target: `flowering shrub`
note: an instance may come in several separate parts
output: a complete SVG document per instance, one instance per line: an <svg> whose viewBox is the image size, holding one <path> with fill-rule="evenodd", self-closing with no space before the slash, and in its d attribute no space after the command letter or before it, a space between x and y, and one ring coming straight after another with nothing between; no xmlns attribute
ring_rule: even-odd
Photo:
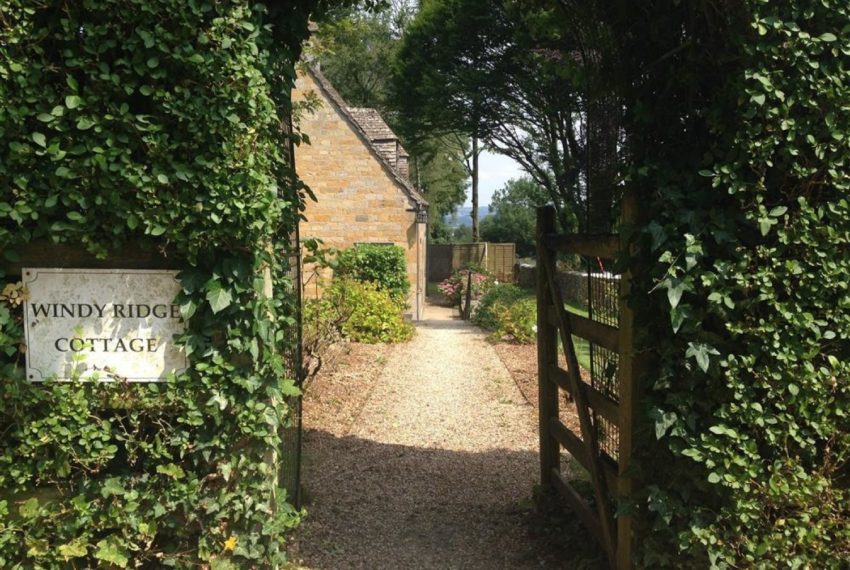
<svg viewBox="0 0 850 570"><path fill-rule="evenodd" d="M469 280L470 272L472 279L472 301L478 301L497 283L491 274L480 268L476 267L469 267L471 268L456 271L448 278L443 281L438 285L438 289L443 293L453 306L461 307L463 301L466 294L466 287Z"/></svg>
<svg viewBox="0 0 850 570"><path fill-rule="evenodd" d="M454 306L460 304L462 286L459 280L455 278L455 274L438 284L438 289L450 302Z"/></svg>

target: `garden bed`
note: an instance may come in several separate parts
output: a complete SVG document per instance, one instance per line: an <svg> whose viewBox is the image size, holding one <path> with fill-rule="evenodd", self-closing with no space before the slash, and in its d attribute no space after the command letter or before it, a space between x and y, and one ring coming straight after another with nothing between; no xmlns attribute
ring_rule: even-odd
<svg viewBox="0 0 850 570"><path fill-rule="evenodd" d="M495 350L501 360L510 373L526 401L535 408L535 412L538 408L538 390L537 349L536 344L520 344L501 342L494 344ZM560 410L560 418L562 422L576 433L580 433L580 426L574 403L564 397L561 401ZM583 381L590 383L590 376L588 371L582 368L581 372ZM561 355L559 364L562 368L566 367L565 358Z"/></svg>

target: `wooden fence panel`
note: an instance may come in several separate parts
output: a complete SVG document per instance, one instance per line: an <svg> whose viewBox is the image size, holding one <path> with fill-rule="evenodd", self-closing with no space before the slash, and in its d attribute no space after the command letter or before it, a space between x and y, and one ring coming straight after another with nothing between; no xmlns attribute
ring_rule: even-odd
<svg viewBox="0 0 850 570"><path fill-rule="evenodd" d="M516 249L514 243L500 244L482 242L471 244L429 244L427 252L427 270L428 280L432 282L439 282L451 276L454 271L466 268L471 264L481 265L494 275L498 281L512 283L514 279L514 274L516 259Z"/></svg>
<svg viewBox="0 0 850 570"><path fill-rule="evenodd" d="M516 263L516 245L512 243L497 244L488 242L486 255L488 271L494 275L499 282L514 283L514 271Z"/></svg>

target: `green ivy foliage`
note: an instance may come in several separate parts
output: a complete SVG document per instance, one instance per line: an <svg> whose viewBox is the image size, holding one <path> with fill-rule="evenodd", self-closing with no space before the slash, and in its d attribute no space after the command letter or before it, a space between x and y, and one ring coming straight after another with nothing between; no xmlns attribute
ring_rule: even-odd
<svg viewBox="0 0 850 570"><path fill-rule="evenodd" d="M0 433L0 565L4 568L160 567L269 568L284 561L284 532L300 519L276 484L282 428L289 419L285 398L298 393L286 356L296 336L295 295L286 267L288 237L296 226L301 205L294 174L286 158L289 100L298 42L305 33L311 2L269 7L251 1L104 0L75 2L6 0L0 10L0 247L5 261L18 262L23 246L34 240L70 245L108 259L113 253L148 242L182 266L180 304L189 329L180 339L192 363L190 371L161 384L28 383L23 376L22 311L14 285L20 277L0 274ZM273 279L274 295L267 297L264 277Z"/></svg>
<svg viewBox="0 0 850 570"><path fill-rule="evenodd" d="M407 261L404 249L399 246L378 244L358 244L340 252L336 261L335 275L363 281L376 283L379 288L390 293L395 300L403 304L407 302L411 286L408 275Z"/></svg>
<svg viewBox="0 0 850 570"><path fill-rule="evenodd" d="M629 111L630 148L635 167L631 183L639 192L644 218L640 238L650 258L633 259L636 289L653 293L632 298L649 372L645 377L647 446L638 473L646 485L646 496L634 507L645 509L639 564L653 568L843 568L850 559L850 496L847 464L850 459L850 153L850 8L846 2L826 0L751 1L743 2L656 2L627 7L613 20L618 29L645 32L621 36L622 75L632 78L623 90Z"/></svg>

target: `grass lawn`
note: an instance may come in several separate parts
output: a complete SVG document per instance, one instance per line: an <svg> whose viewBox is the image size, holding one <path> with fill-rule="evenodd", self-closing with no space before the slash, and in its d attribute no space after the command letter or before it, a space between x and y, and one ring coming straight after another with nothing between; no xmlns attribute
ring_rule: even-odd
<svg viewBox="0 0 850 570"><path fill-rule="evenodd" d="M579 365L589 371L591 367L590 348L588 341L577 336L573 335L573 341L575 348ZM564 305L569 312L588 318L589 314L586 309L583 309L575 305L568 303Z"/></svg>

